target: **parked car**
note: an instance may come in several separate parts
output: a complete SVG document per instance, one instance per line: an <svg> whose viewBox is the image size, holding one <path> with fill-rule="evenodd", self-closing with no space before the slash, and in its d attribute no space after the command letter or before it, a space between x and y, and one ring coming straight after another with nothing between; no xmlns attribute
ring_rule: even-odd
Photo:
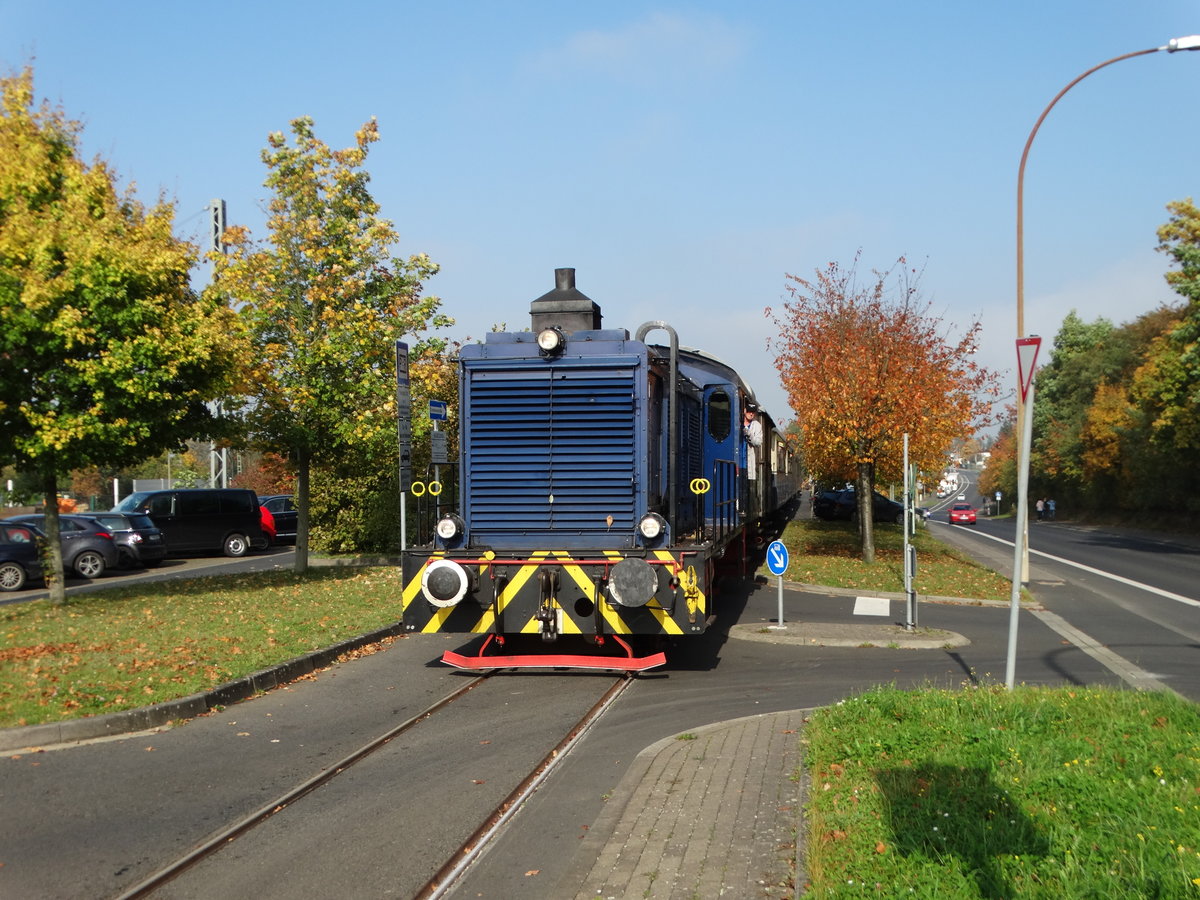
<svg viewBox="0 0 1200 900"><path fill-rule="evenodd" d="M247 489L173 489L135 492L124 498L112 512L146 514L162 532L172 554L219 551L230 557L243 557L252 547L261 549L267 547L267 540L262 531L259 501L255 491Z"/></svg>
<svg viewBox="0 0 1200 900"><path fill-rule="evenodd" d="M42 578L42 565L40 555L39 540L44 537L41 531L31 526L14 523L0 523L0 591L12 592L22 590L29 581Z"/></svg>
<svg viewBox="0 0 1200 900"><path fill-rule="evenodd" d="M281 495L265 495L259 498L260 502L273 516L276 531L275 540L295 542L297 534L297 512L292 495Z"/></svg>
<svg viewBox="0 0 1200 900"><path fill-rule="evenodd" d="M852 489L822 492L813 499L813 512L816 517L826 520L853 520L857 513L857 502L856 491ZM873 500L873 517L875 521L903 524L904 518L904 507L902 503L890 499L876 491ZM923 519L927 519L929 514L927 509L915 506L914 514Z"/></svg>
<svg viewBox="0 0 1200 900"><path fill-rule="evenodd" d="M968 503L955 503L949 511L948 517L950 524L977 524L977 511Z"/></svg>
<svg viewBox="0 0 1200 900"><path fill-rule="evenodd" d="M117 565L119 554L111 533L90 517L72 514L59 514L59 524L64 570L89 579L99 578L107 569ZM2 524L32 525L45 532L45 514L26 514L5 519Z"/></svg>
<svg viewBox="0 0 1200 900"><path fill-rule="evenodd" d="M140 566L153 567L160 566L169 551L162 533L147 515L103 512L88 515L111 533L119 553L118 566L130 568Z"/></svg>

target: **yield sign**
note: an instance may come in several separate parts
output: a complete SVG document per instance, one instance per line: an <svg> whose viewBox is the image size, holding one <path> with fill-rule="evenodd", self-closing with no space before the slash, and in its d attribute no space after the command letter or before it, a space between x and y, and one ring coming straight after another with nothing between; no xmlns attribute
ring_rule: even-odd
<svg viewBox="0 0 1200 900"><path fill-rule="evenodd" d="M1018 361L1018 370L1022 403L1026 402L1029 387L1031 383L1041 342L1041 337L1035 335L1024 338L1018 338L1016 342Z"/></svg>

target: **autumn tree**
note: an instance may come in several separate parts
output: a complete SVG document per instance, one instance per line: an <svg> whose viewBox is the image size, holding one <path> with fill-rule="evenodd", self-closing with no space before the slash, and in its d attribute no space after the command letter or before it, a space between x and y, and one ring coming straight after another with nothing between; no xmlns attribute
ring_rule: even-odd
<svg viewBox="0 0 1200 900"><path fill-rule="evenodd" d="M1015 502L1018 481L1016 459L1017 454L1016 437L1016 409L1013 405L1004 411L996 438L991 446L987 466L979 474L978 485L979 493L987 497L993 497L1000 492L1002 500L1007 497ZM997 508L998 515L1001 507Z"/></svg>
<svg viewBox="0 0 1200 900"><path fill-rule="evenodd" d="M269 172L265 183L271 192L266 242L252 242L246 227L231 227L224 237L230 253L217 257L213 294L233 297L239 304L259 361L248 407L250 430L264 448L286 454L295 468L298 515L296 570L307 569L311 518L310 483L314 467L322 467L344 479L348 466L374 480L397 479L394 340L407 337L414 361L438 352L443 344L427 331L453 322L438 313L440 300L422 294L422 284L439 269L424 253L401 259L390 255L398 236L369 191L369 176L364 167L370 146L380 137L374 119L358 130L354 146L335 151L315 136L313 120L300 117L291 123L291 142L282 132L271 134L261 157Z"/></svg>
<svg viewBox="0 0 1200 900"><path fill-rule="evenodd" d="M37 474L45 504L51 556L46 569L52 602L65 603L57 513L58 480L74 469L132 463L208 431L214 423L207 402L233 391L239 373L239 329L236 317L221 301L197 298L188 288L188 274L196 259L196 248L172 236L173 206L161 200L147 210L130 190L118 191L112 170L100 159L88 164L79 158L79 125L46 103L35 107L32 69L0 80L3 107L0 111L0 459L12 460L20 470Z"/></svg>
<svg viewBox="0 0 1200 900"><path fill-rule="evenodd" d="M1157 371L1158 363L1178 359L1169 352L1167 336L1178 325L1180 310L1166 306L1144 313L1132 322L1116 326L1103 317L1086 324L1073 309L1065 318L1054 339L1047 364L1038 370L1031 459L1031 485L1035 494L1057 497L1059 504L1078 509L1110 509L1116 504L1134 500L1147 489L1133 473L1161 465L1161 448L1154 446L1151 410L1170 393L1161 386L1160 379L1170 381L1177 370Z"/></svg>
<svg viewBox="0 0 1200 900"><path fill-rule="evenodd" d="M981 326L977 323L955 340L918 294L919 272L908 268L902 258L890 272L876 272L870 285L861 287L856 278L857 257L848 269L833 261L810 280L788 275L788 298L779 314L766 310L778 328L774 360L791 406L803 431L803 449L808 470L824 477L855 477L863 560L874 562L872 498L877 477L903 480L903 434L909 434L909 462L929 472L943 469L950 443L986 423L995 391L995 377L972 360Z"/></svg>

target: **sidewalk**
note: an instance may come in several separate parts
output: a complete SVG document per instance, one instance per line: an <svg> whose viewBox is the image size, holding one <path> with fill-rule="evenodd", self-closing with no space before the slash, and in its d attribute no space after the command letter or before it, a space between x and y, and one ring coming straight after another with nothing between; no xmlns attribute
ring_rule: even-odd
<svg viewBox="0 0 1200 900"><path fill-rule="evenodd" d="M575 856L580 861L561 883L578 887L575 900L602 898L745 898L756 885L755 897L795 897L804 881L802 849L803 807L806 777L801 778L800 733L808 711L794 710L722 722L659 741L640 752Z"/></svg>

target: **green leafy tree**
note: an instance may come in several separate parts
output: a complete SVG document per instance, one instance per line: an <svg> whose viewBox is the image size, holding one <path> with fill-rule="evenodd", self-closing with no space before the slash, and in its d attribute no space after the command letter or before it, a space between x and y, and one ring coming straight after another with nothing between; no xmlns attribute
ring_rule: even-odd
<svg viewBox="0 0 1200 900"><path fill-rule="evenodd" d="M265 183L270 192L267 242L256 245L245 228L233 227L224 235L230 254L216 257L216 278L210 291L239 301L258 364L249 400L249 429L264 448L286 454L295 467L298 516L296 570L307 569L310 527L310 483L315 465L346 475L346 468L394 479L397 468L394 341L408 336L414 361L439 352L443 344L427 335L428 328L452 325L451 319L438 314L439 299L422 295L422 283L439 269L424 253L401 260L390 255L398 236L369 191L369 176L363 167L370 147L379 137L374 119L358 130L354 146L336 152L315 136L313 120L300 117L291 123L292 141L281 132L270 135L262 157L269 173Z"/></svg>
<svg viewBox="0 0 1200 900"><path fill-rule="evenodd" d="M3 107L0 111L0 455L39 477L51 537L47 573L53 603L65 603L57 522L59 479L74 469L131 463L209 430L214 422L206 403L233 391L240 373L239 330L236 317L222 302L198 298L188 289L188 273L196 258L196 248L172 236L173 206L161 200L148 210L128 191L119 193L112 170L100 160L87 165L78 155L79 125L45 102L35 108L32 69L0 80Z"/></svg>
<svg viewBox="0 0 1200 900"><path fill-rule="evenodd" d="M1200 451L1200 210L1188 199L1167 204L1172 218L1158 230L1159 250L1171 256L1178 267L1166 273L1166 280L1186 302L1177 322L1165 335L1163 342L1135 379L1134 393L1145 400L1151 420L1151 438L1180 451Z"/></svg>
<svg viewBox="0 0 1200 900"><path fill-rule="evenodd" d="M1049 359L1037 373L1033 429L1036 436L1031 452L1030 471L1036 473L1034 491L1048 490L1061 500L1065 499L1077 506L1085 485L1082 458L1081 432L1098 385L1113 374L1114 365L1109 362L1104 349L1110 345L1115 326L1104 317L1086 324L1073 309L1065 318L1054 340Z"/></svg>

